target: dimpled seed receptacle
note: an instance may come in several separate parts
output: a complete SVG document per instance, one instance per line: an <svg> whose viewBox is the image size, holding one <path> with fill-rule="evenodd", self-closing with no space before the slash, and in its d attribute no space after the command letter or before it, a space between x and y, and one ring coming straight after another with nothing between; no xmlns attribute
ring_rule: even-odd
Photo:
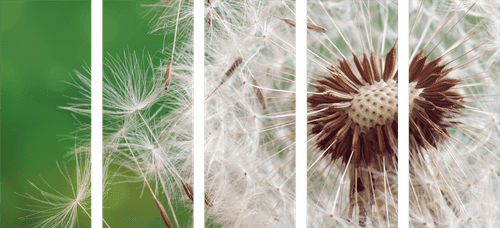
<svg viewBox="0 0 500 228"><path fill-rule="evenodd" d="M361 131L364 133L368 132L370 128L374 128L377 124L382 126L386 124L390 125L394 121L398 111L398 84L394 80L390 80L387 82L380 81L373 84L374 85L367 84L359 88L359 93L350 95L353 97L350 108L346 110L350 118L361 127Z"/></svg>
<svg viewBox="0 0 500 228"><path fill-rule="evenodd" d="M351 95L355 98L351 101L351 107L346 110L350 118L361 127L361 131L365 134L368 130L376 125L382 125L389 124L394 121L394 117L398 112L399 103L398 102L398 85L399 84L392 80L388 82L377 82L373 85L367 84L359 88L358 94Z"/></svg>

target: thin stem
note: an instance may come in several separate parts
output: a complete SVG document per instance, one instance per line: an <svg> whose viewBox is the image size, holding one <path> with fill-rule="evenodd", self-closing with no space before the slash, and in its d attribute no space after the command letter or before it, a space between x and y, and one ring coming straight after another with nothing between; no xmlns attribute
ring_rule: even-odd
<svg viewBox="0 0 500 228"><path fill-rule="evenodd" d="M80 206L90 219L92 219L90 214L88 212L80 203L81 202L76 201L76 203ZM102 219L104 223L105 223L108 228L110 228L109 224L106 222L104 218Z"/></svg>

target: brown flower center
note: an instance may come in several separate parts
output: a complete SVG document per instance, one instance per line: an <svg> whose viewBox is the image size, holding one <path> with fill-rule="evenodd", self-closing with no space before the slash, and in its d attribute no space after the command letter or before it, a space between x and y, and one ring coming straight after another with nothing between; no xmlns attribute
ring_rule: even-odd
<svg viewBox="0 0 500 228"><path fill-rule="evenodd" d="M330 75L317 80L316 86L317 92L307 98L312 111L309 117L309 122L312 126L308 135L317 137L315 145L325 156L329 155L335 161L341 158L346 163L351 158L356 169L362 163L369 165L376 155L384 155L394 156L397 152L397 124L398 106L397 102L398 82L397 66L395 57L396 45L388 52L384 63L372 53L369 58L365 53L362 61L354 54L354 65L345 59L338 59L339 64L330 66ZM458 123L454 118L462 114L463 102L463 96L454 90L455 85L460 84L460 80L446 77L454 68L445 69L447 64L440 65L441 58L428 62L422 51L413 59L410 65L409 91L410 113L409 119L410 125L410 151L414 153L428 146L436 147L438 143L448 136L448 129L455 127Z"/></svg>
<svg viewBox="0 0 500 228"><path fill-rule="evenodd" d="M353 95L353 99L351 102L351 107L345 111L353 121L355 123L359 124L362 133L367 133L369 129L373 128L377 125L393 124L392 123L398 110L397 99L398 101L398 85L396 81L391 80L387 82L382 81L371 84L373 85L367 84L359 88L358 94Z"/></svg>

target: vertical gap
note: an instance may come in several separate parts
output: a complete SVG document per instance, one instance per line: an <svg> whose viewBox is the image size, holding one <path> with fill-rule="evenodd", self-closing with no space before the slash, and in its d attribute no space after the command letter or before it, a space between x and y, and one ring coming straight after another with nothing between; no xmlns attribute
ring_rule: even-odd
<svg viewBox="0 0 500 228"><path fill-rule="evenodd" d="M102 17L102 0L92 0L91 5L91 184L91 214L92 220L90 225L94 228L102 228L102 210L103 206L102 195L102 131L103 126L102 117L102 75L103 65L102 56L103 52L102 45Z"/></svg>
<svg viewBox="0 0 500 228"><path fill-rule="evenodd" d="M408 90L409 86L409 6L408 1L399 1L398 6L398 69L399 73L398 90L398 170L398 227L409 227L409 99Z"/></svg>
<svg viewBox="0 0 500 228"><path fill-rule="evenodd" d="M307 71L306 66L307 44L306 15L307 1L296 1L296 62L295 60L296 68L296 121L296 184L296 227L305 228L306 226L306 219L307 213L306 209L307 185L306 171L307 161L307 113Z"/></svg>
<svg viewBox="0 0 500 228"><path fill-rule="evenodd" d="M194 98L193 110L194 116L194 146L194 188L194 228L204 228L204 146L204 68L204 1L196 0L194 3L194 70L193 78L194 88L193 94Z"/></svg>

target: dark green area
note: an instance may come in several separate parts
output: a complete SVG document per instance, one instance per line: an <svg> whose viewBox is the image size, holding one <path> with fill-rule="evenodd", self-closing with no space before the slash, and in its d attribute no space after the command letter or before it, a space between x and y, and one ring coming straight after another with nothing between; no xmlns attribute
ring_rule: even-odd
<svg viewBox="0 0 500 228"><path fill-rule="evenodd" d="M1 36L0 61L3 109L1 127L3 137L1 147L1 169L2 227L20 227L20 223L28 221L18 219L29 214L29 213L18 208L30 208L26 205L40 205L35 202L22 197L14 193L24 194L28 193L40 198L39 192L28 183L28 179L45 191L50 190L40 177L41 176L53 187L57 189L63 194L71 196L70 186L65 183L56 165L56 161L63 162L69 159L65 155L76 145L71 133L78 129L77 122L70 112L57 108L71 101L68 97L80 97L78 90L63 81L71 81L70 73L75 69L82 71L82 65L90 64L91 35L90 30L91 19L90 14L90 1L28 1L1 1L0 6L0 32ZM90 219L86 218L82 213L79 217L80 227L90 227ZM88 124L90 119L79 116L78 120ZM75 170L69 163L68 170Z"/></svg>
<svg viewBox="0 0 500 228"><path fill-rule="evenodd" d="M91 39L91 1L1 1L0 6L0 35L1 40L0 57L0 70L3 113L1 123L3 137L1 145L1 227L20 227L21 223L30 221L18 219L29 214L18 208L30 208L26 205L40 205L16 194L30 194L42 198L36 189L29 184L27 180L31 181L43 190L51 190L40 177L41 176L53 187L63 194L71 196L72 191L57 168L56 161L65 162L69 159L66 155L75 147L75 132L80 126L77 122L90 123L90 119L76 114L77 119L68 111L57 108L72 102L68 97L82 97L80 91L63 82L70 81L75 69L84 73L83 65L90 65ZM123 56L124 51L136 51L140 57L143 52L157 57L152 60L159 61L157 52L162 48L163 36L147 34L150 30L148 23L153 15L146 15L147 8L140 5L153 3L156 1L105 1L103 5L103 40L104 58L109 54ZM145 192L141 199L142 183L112 185L104 208L104 217L112 227L161 227L165 226L151 196ZM192 211L181 204L174 205L181 227L188 227L192 222ZM82 211L79 216L79 227L90 227L90 219ZM70 162L67 167L70 175L74 177L74 165ZM85 132L77 132L78 136L88 138ZM168 209L165 197L159 198Z"/></svg>

